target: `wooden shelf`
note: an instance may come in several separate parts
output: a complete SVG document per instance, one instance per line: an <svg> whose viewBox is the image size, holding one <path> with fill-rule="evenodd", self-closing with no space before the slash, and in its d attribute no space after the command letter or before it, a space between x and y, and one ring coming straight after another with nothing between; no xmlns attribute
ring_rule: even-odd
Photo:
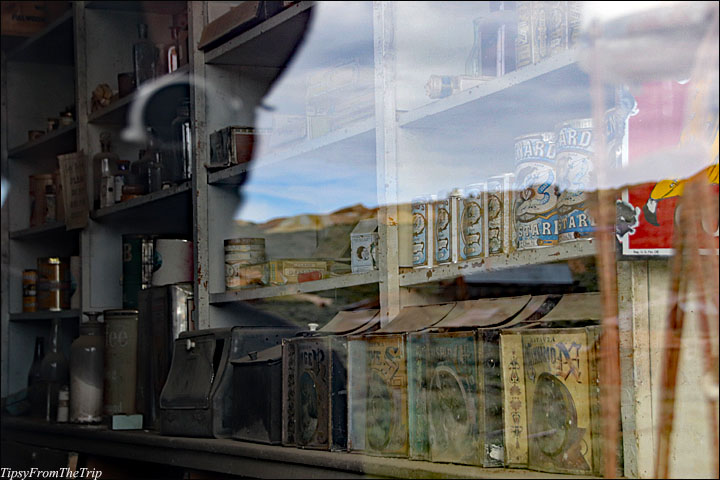
<svg viewBox="0 0 720 480"><path fill-rule="evenodd" d="M111 431L103 426L84 426L68 424L49 424L41 420L2 415L2 439L62 450L70 450L94 455L165 464L200 470L262 478L354 478L365 477L420 478L477 478L498 479L521 478L548 478L550 474L520 469L486 468L394 458L373 457L359 454L311 450L251 443L227 439L207 439L163 436L150 431ZM552 478L595 478L587 476L552 474Z"/></svg>
<svg viewBox="0 0 720 480"><path fill-rule="evenodd" d="M24 158L54 157L58 155L72 152L76 150L76 133L77 125L74 123L70 125L61 127L57 130L46 134L39 138L16 147L9 150L8 157L17 159Z"/></svg>
<svg viewBox="0 0 720 480"><path fill-rule="evenodd" d="M117 216L142 206L145 207L157 204L167 199L184 194L188 195L192 187L190 180L183 183L155 192L108 207L95 210L91 213L91 218L97 221L101 221L111 217ZM163 216L168 215L165 212Z"/></svg>
<svg viewBox="0 0 720 480"><path fill-rule="evenodd" d="M566 111L586 110L590 115L589 77L577 66L578 54L577 50L569 50L557 54L539 63L526 66L480 85L428 104L414 110L400 113L398 119L399 126L406 128L436 128L440 126L451 126L455 127L480 122L496 122L498 118L502 118L505 125L513 125L515 117L527 116L528 109L543 112L542 121L546 123L545 129L554 127L553 120L547 118L567 115Z"/></svg>
<svg viewBox="0 0 720 480"><path fill-rule="evenodd" d="M319 138L302 141L281 150L274 151L255 159L250 163L236 165L208 173L208 184L237 184L241 176L246 172L254 169L272 166L278 167L278 163L307 156L335 158L342 158L342 152L348 150L361 152L363 144L369 144L375 140L375 118L367 118L349 126L329 133ZM375 150L373 145L373 156Z"/></svg>
<svg viewBox="0 0 720 480"><path fill-rule="evenodd" d="M160 14L176 14L185 10L187 2L181 1L139 1L121 0L119 1L90 1L86 3L86 8L100 10L119 11L142 12Z"/></svg>
<svg viewBox="0 0 720 480"><path fill-rule="evenodd" d="M583 257L594 256L596 252L595 242L591 240L581 240L576 242L541 248L514 252L509 255L500 255L481 258L453 264L445 264L429 268L418 268L410 272L401 274L399 280L400 286L406 286L452 279L471 274L544 263L554 262Z"/></svg>
<svg viewBox="0 0 720 480"><path fill-rule="evenodd" d="M120 99L119 99L107 106L90 114L88 118L88 123L98 125L119 125L123 126L127 124L127 118L128 112L132 103L135 99L137 95L137 91ZM189 72L189 65L184 65L175 71L162 77L164 79L170 76L176 76L187 75Z"/></svg>
<svg viewBox="0 0 720 480"><path fill-rule="evenodd" d="M50 24L46 28L29 38L8 54L8 62L21 62L40 63L71 66L75 63L73 22L74 16L72 7L69 10Z"/></svg>
<svg viewBox="0 0 720 480"><path fill-rule="evenodd" d="M54 222L19 230L9 232L9 238L15 240L24 240L43 237L52 234L60 234L66 231L66 224L63 222Z"/></svg>
<svg viewBox="0 0 720 480"><path fill-rule="evenodd" d="M288 7L260 24L206 52L205 58L206 64L221 65L237 65L279 68L283 66L292 52L293 45L288 45L288 39L299 38L305 30L314 1L303 1ZM283 46L287 48L278 48Z"/></svg>
<svg viewBox="0 0 720 480"><path fill-rule="evenodd" d="M20 322L42 320L51 320L56 318L65 319L69 319L80 318L81 314L81 310L63 310L61 311L44 311L32 312L10 313L9 318L11 322Z"/></svg>
<svg viewBox="0 0 720 480"><path fill-rule="evenodd" d="M210 303L215 305L234 302L298 294L299 293L309 293L369 284L376 283L380 280L378 271L370 272L344 275L315 281L277 286L272 286L248 288L220 293L210 294Z"/></svg>

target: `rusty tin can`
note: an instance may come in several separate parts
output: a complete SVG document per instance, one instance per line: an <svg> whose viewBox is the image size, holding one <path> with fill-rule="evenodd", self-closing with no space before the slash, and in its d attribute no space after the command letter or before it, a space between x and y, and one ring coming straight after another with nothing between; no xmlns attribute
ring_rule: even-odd
<svg viewBox="0 0 720 480"><path fill-rule="evenodd" d="M513 218L518 250L522 250L558 244L557 208L556 163L555 137L551 131L525 135L515 139L515 175L513 211Z"/></svg>
<svg viewBox="0 0 720 480"><path fill-rule="evenodd" d="M560 192L558 202L558 229L559 239L561 243L582 239L588 239L592 237L595 226L595 221L590 215L588 204L597 187L596 173L593 160L593 131L591 119L578 119L561 123L557 128L557 166L558 184Z"/></svg>

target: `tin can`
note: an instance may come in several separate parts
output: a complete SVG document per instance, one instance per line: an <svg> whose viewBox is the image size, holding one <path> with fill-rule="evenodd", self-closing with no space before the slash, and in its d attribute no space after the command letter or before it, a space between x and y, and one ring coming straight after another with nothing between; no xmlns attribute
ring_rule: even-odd
<svg viewBox="0 0 720 480"><path fill-rule="evenodd" d="M579 119L561 123L557 128L557 163L558 185L560 192L558 204L559 241L563 243L580 239L588 239L592 237L595 226L595 222L589 212L589 205L590 197L596 190L596 173L593 161L593 132L591 119Z"/></svg>
<svg viewBox="0 0 720 480"><path fill-rule="evenodd" d="M487 187L485 183L478 183L465 186L463 199L458 202L458 219L457 226L459 231L457 235L458 241L457 251L459 260L466 260L481 257L485 255L487 251L486 247L487 239L485 235L485 231L487 195L486 191Z"/></svg>
<svg viewBox="0 0 720 480"><path fill-rule="evenodd" d="M193 281L193 242L182 239L155 239L155 245L154 260L155 264L152 276L151 284L154 286L159 286Z"/></svg>
<svg viewBox="0 0 720 480"><path fill-rule="evenodd" d="M573 0L569 0L566 7L567 11L566 15L567 27L567 34L568 48L572 48L576 46L579 40L581 34L582 12L582 2Z"/></svg>
<svg viewBox="0 0 720 480"><path fill-rule="evenodd" d="M37 312L37 291L38 271L34 269L23 270L22 282L23 290L23 312Z"/></svg>
<svg viewBox="0 0 720 480"><path fill-rule="evenodd" d="M488 255L509 254L513 249L513 222L511 221L513 194L513 190L514 175L509 173L489 178L486 183L487 187L487 198L486 219L487 231L486 236Z"/></svg>
<svg viewBox="0 0 720 480"><path fill-rule="evenodd" d="M542 132L522 136L515 139L515 175L513 211L515 233L517 240L516 249L522 250L558 244L558 225L557 200L555 139L553 132Z"/></svg>
<svg viewBox="0 0 720 480"><path fill-rule="evenodd" d="M103 408L105 415L126 414L135 414L137 368L138 324L138 310L128 309L124 310L105 310L103 314L105 325L105 357L104 380Z"/></svg>
<svg viewBox="0 0 720 480"><path fill-rule="evenodd" d="M536 1L532 1L532 7L531 20L532 24L533 58L533 63L537 63L549 57L550 53L549 34L550 36L550 21L548 11L545 7L546 2Z"/></svg>
<svg viewBox="0 0 720 480"><path fill-rule="evenodd" d="M440 192L434 203L435 237L435 264L453 263L458 261L457 237L458 213L458 205L462 196L461 192L457 188L450 193L444 192Z"/></svg>
<svg viewBox="0 0 720 480"><path fill-rule="evenodd" d="M567 1L545 1L541 4L545 12L545 17L547 24L547 42L548 56L554 55L566 49L568 45Z"/></svg>
<svg viewBox="0 0 720 480"><path fill-rule="evenodd" d="M248 277L245 267L252 265L261 265L266 262L265 242L265 238L236 238L224 240L225 264L225 285L227 290L238 289L253 284L258 284L262 283L262 268L258 267L259 274L254 276L255 281Z"/></svg>
<svg viewBox="0 0 720 480"><path fill-rule="evenodd" d="M517 69L533 63L533 46L532 23L532 1L518 1L517 6L518 24L516 42L515 40L516 56L516 61Z"/></svg>
<svg viewBox="0 0 720 480"><path fill-rule="evenodd" d="M38 278L37 283L37 306L38 310L58 311L70 308L69 258L46 257L44 258L38 258L37 263Z"/></svg>
<svg viewBox="0 0 720 480"><path fill-rule="evenodd" d="M413 267L429 267L433 266L434 252L434 211L431 196L421 196L413 199L411 204L412 224L412 245Z"/></svg>
<svg viewBox="0 0 720 480"><path fill-rule="evenodd" d="M154 258L154 241L155 237L151 235L135 234L127 234L122 236L123 248L123 308L129 309L133 309L138 307L138 292L151 286L153 270L155 265Z"/></svg>
<svg viewBox="0 0 720 480"><path fill-rule="evenodd" d="M54 185L47 185L45 189L45 208L44 223L48 223L55 222L57 219L56 212L57 214L57 208L56 195Z"/></svg>

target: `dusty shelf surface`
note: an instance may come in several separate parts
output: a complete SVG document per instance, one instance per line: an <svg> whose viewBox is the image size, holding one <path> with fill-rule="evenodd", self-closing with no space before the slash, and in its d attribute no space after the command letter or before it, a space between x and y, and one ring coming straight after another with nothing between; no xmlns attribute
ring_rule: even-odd
<svg viewBox="0 0 720 480"><path fill-rule="evenodd" d="M90 454L166 464L189 468L261 478L346 478L369 477L418 478L481 478L498 479L521 478L547 478L550 474L520 469L486 469L477 467L400 459L375 457L351 453L310 450L237 441L230 439L207 439L163 436L151 431L111 431L103 426L84 426L68 424L50 424L38 419L2 416L2 434L4 439L50 448L76 451ZM596 477L552 474L552 478L594 478Z"/></svg>

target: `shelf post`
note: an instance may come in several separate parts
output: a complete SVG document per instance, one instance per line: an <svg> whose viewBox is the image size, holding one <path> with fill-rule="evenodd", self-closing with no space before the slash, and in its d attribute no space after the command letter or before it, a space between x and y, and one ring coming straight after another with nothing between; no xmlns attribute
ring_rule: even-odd
<svg viewBox="0 0 720 480"><path fill-rule="evenodd" d="M9 343L8 339L9 327L9 301L7 292L9 292L9 268L5 268L9 263L9 214L7 205L3 205L0 212L0 234L1 238L0 247L2 263L3 267L0 272L0 289L3 293L0 297L0 333L2 357L1 362L2 368L0 375L2 379L0 388L1 396L5 397L8 393L8 380L9 376L8 361L8 349ZM7 108L7 60L5 52L1 53L2 72L0 76L1 86L1 123L3 130L0 134L1 153L0 172L3 180L8 179L8 164L7 123L8 119ZM2 185L3 195L9 194L6 190L7 186Z"/></svg>
<svg viewBox="0 0 720 480"><path fill-rule="evenodd" d="M195 271L194 275L195 319L198 329L209 328L209 238L208 199L208 175L204 167L209 155L206 138L206 104L204 84L205 78L205 53L197 48L190 48L191 54L189 58L190 70L191 119L193 127L194 159L192 180L193 228L194 259ZM207 21L207 2L188 2L189 30L190 46L194 45Z"/></svg>
<svg viewBox="0 0 720 480"><path fill-rule="evenodd" d="M381 325L385 325L400 312L398 238L397 152L396 79L395 21L396 5L394 1L373 1L373 27L375 78L376 161L378 205L378 231L379 239L377 261L380 274L379 289Z"/></svg>

